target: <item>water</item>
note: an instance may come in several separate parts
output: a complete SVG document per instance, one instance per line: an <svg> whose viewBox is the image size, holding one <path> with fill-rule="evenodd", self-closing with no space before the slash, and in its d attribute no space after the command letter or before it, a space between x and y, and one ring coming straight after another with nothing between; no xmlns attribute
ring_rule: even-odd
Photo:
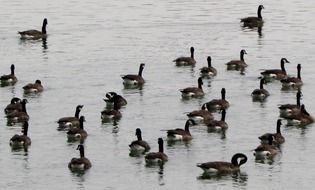
<svg viewBox="0 0 315 190"><path fill-rule="evenodd" d="M310 189L314 186L313 137L315 132L312 125L305 128L287 127L282 128L286 141L281 148L281 154L271 162L263 163L256 161L251 152L259 143L257 137L266 132L275 131L278 114L277 106L286 103L295 103L295 91L282 91L279 82L269 84L265 87L271 94L265 103L252 102L250 95L252 90L259 87L259 73L265 68L279 68L281 58L286 57L291 63L286 66L288 74L296 76L296 64L302 63L302 76L304 83L302 101L312 115L315 107L312 103L314 79L313 69L315 41L313 34L315 27L313 16L315 6L313 2L291 0L287 1L264 2L265 8L262 13L265 23L260 35L257 30L243 29L239 23L239 18L255 15L260 1L174 1L54 1L14 1L0 0L1 8L0 40L1 74L9 73L9 65L15 63L18 82L14 87L1 88L0 110L3 110L13 96L23 97L22 86L37 79L42 80L45 90L40 96L26 96L29 101L27 107L30 118L29 134L32 140L32 145L28 152L10 150L9 139L21 130L20 126L7 126L3 111L0 112L0 173L2 177L0 187L4 189L140 189L198 189L202 188L221 189ZM191 129L193 139L189 144L179 143L172 146L165 145L165 151L170 160L162 167L145 167L144 157L137 158L129 157L128 144L135 139L134 133L137 127L142 129L143 137L151 146L151 151L158 151L157 138L166 136L164 129L184 127L186 119L185 113L200 108L203 103L219 97L222 86L226 88L228 99L231 105L228 111L226 121L230 125L225 135L214 133L208 133L206 126L196 126ZM57 130L57 121L60 117L73 116L77 104L85 105L81 113L86 119L85 128L89 135L85 141L86 155L92 162L92 168L83 175L77 175L70 172L67 165L72 157L78 157L80 153L76 149L77 143L67 143L65 132ZM202 171L194 165L199 162L220 160L229 161L235 152L245 153L249 159L247 163L241 167L241 173L237 175L217 176L204 180L199 178ZM199 68L206 65L206 58L210 55L219 73L213 80L204 80L205 98L186 101L182 100L178 89L197 85ZM102 99L107 91L116 91L127 99L128 105L122 111L123 116L116 126L111 123L101 123L100 113L106 106ZM17 31L34 28L40 29L43 17L48 18L48 38L46 42L38 41L20 41ZM141 62L146 63L143 73L146 82L142 90L134 89L124 89L120 75L138 72L138 67ZM246 49L247 53L245 59L249 65L244 75L226 70L225 63L232 59L238 59L240 49ZM172 61L179 56L188 55L190 46L195 46L196 67L177 68ZM215 114L215 118L220 118L220 114Z"/></svg>

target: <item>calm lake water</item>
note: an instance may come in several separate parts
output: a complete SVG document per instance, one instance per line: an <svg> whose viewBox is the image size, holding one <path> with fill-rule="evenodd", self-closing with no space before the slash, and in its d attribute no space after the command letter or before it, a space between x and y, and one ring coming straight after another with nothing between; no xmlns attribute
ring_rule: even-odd
<svg viewBox="0 0 315 190"><path fill-rule="evenodd" d="M178 0L146 1L76 1L0 0L1 7L0 40L0 75L9 73L10 64L15 63L18 82L15 86L0 88L0 165L0 189L180 189L312 189L315 183L314 142L315 131L312 125L302 128L284 126L281 130L287 141L281 146L281 153L274 160L267 162L256 161L251 151L260 144L257 137L266 132L274 132L279 114L277 106L286 103L295 103L295 91L282 91L280 82L269 83L266 88L271 94L265 103L252 102L250 94L252 90L259 87L259 74L262 69L279 68L281 58L285 57L292 63L286 65L287 71L291 76L296 76L296 64L302 64L302 76L304 83L302 89L303 97L302 101L310 113L314 114L314 76L315 22L314 18L315 4L311 1L282 0L269 2L265 0L262 14L265 22L261 32L240 27L239 19L248 16L255 16L260 1L197 0L193 1ZM165 152L169 157L169 161L162 167L145 167L144 158L129 157L129 143L136 138L134 134L137 127L141 128L143 137L151 146L151 151L158 151L157 138L167 136L162 129L183 128L187 118L185 113L199 109L203 103L219 97L222 86L226 88L226 97L230 103L226 118L229 128L224 135L217 133L209 133L204 125L191 127L193 139L190 143L165 144ZM86 148L85 154L93 164L92 168L83 175L71 173L66 166L72 157L78 157L79 153L76 149L78 143L68 143L65 132L57 130L57 121L60 117L73 116L77 104L85 105L81 113L86 119L85 128L89 135L84 143ZM9 145L9 139L22 130L20 126L8 126L3 110L13 96L28 98L27 108L30 118L29 135L33 142L28 151L12 151ZM220 160L229 161L236 152L242 152L248 156L248 162L242 166L240 174L214 177L210 179L200 179L202 171L195 163ZM212 56L213 66L217 68L218 74L214 79L204 80L204 90L206 95L202 99L182 100L179 89L196 85L200 67L206 66L206 58ZM106 107L103 99L107 91L115 91L127 98L128 104L122 111L123 117L115 126L111 123L102 123L100 112ZM146 82L143 89L124 89L120 75L138 72L138 67L141 62L146 64L143 73ZM21 41L16 31L30 29L40 29L44 17L48 19L47 29L49 34L46 43L40 41ZM226 70L225 63L232 59L238 59L241 48L246 50L245 59L249 65L244 74ZM196 67L176 67L172 60L180 56L189 55L189 46L195 46ZM38 96L23 96L22 86L39 78L46 89ZM215 118L219 119L220 115L216 112Z"/></svg>

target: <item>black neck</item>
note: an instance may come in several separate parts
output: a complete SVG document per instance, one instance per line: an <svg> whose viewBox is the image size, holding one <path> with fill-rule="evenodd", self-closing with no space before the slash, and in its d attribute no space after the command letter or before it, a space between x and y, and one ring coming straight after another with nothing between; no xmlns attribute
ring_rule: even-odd
<svg viewBox="0 0 315 190"><path fill-rule="evenodd" d="M26 123L24 123L23 130L23 135L27 136L28 130L28 124Z"/></svg>
<svg viewBox="0 0 315 190"><path fill-rule="evenodd" d="M185 124L185 131L189 132L190 121L188 119Z"/></svg>
<svg viewBox="0 0 315 190"><path fill-rule="evenodd" d="M163 153L164 152L163 141L159 141L159 152Z"/></svg>
<svg viewBox="0 0 315 190"><path fill-rule="evenodd" d="M191 58L194 59L194 50L192 48L191 53Z"/></svg>
<svg viewBox="0 0 315 190"><path fill-rule="evenodd" d="M15 69L14 66L11 66L11 75L12 75L16 74L14 72Z"/></svg>
<svg viewBox="0 0 315 190"><path fill-rule="evenodd" d="M263 85L264 81L262 78L260 81L260 89L263 89Z"/></svg>
<svg viewBox="0 0 315 190"><path fill-rule="evenodd" d="M226 94L225 90L222 90L221 93L221 99L225 100L225 92Z"/></svg>
<svg viewBox="0 0 315 190"><path fill-rule="evenodd" d="M244 53L245 52L241 51L240 56L240 60L243 61L244 61Z"/></svg>
<svg viewBox="0 0 315 190"><path fill-rule="evenodd" d="M211 62L211 58L210 55L207 59L209 69L211 66L212 68Z"/></svg>
<svg viewBox="0 0 315 190"><path fill-rule="evenodd" d="M198 88L201 89L202 89L202 80L200 78L198 81Z"/></svg>
<svg viewBox="0 0 315 190"><path fill-rule="evenodd" d="M300 99L301 97L300 92L298 92L296 98L297 96L297 106L301 107L299 106L301 106L300 103Z"/></svg>
<svg viewBox="0 0 315 190"><path fill-rule="evenodd" d="M299 65L297 68L297 78L300 79L301 79L301 67Z"/></svg>
<svg viewBox="0 0 315 190"><path fill-rule="evenodd" d="M234 166L239 166L247 162L247 158L246 155L245 155L241 153L238 153L236 154L232 157L231 162ZM241 163L238 163L238 159L241 158L242 158L240 162Z"/></svg>
<svg viewBox="0 0 315 190"><path fill-rule="evenodd" d="M277 134L281 134L281 130L280 129L281 125L281 121L279 120L278 119L277 126L277 130L276 128Z"/></svg>
<svg viewBox="0 0 315 190"><path fill-rule="evenodd" d="M113 98L114 104L114 108L112 109L117 110L119 109L118 106L118 98L116 94Z"/></svg>
<svg viewBox="0 0 315 190"><path fill-rule="evenodd" d="M78 108L77 108L75 113L75 117L78 118L79 118L80 109Z"/></svg>
<svg viewBox="0 0 315 190"><path fill-rule="evenodd" d="M26 102L22 101L21 105L22 103L22 112L23 112L27 113L26 108Z"/></svg>
<svg viewBox="0 0 315 190"><path fill-rule="evenodd" d="M259 7L257 12L258 18L262 19L261 11L262 9L263 8Z"/></svg>
<svg viewBox="0 0 315 190"><path fill-rule="evenodd" d="M140 76L142 76L143 66L140 66L138 74Z"/></svg>
<svg viewBox="0 0 315 190"><path fill-rule="evenodd" d="M137 139L138 141L142 141L142 137L141 133L137 133Z"/></svg>
<svg viewBox="0 0 315 190"><path fill-rule="evenodd" d="M84 153L84 149L82 145L80 149L79 148L80 153L80 157L83 158L85 157Z"/></svg>
<svg viewBox="0 0 315 190"><path fill-rule="evenodd" d="M43 23L42 28L42 33L45 34L47 33L46 28L46 23Z"/></svg>
<svg viewBox="0 0 315 190"><path fill-rule="evenodd" d="M283 61L281 61L281 70L284 72L286 72L284 64L286 63Z"/></svg>
<svg viewBox="0 0 315 190"><path fill-rule="evenodd" d="M84 129L84 125L83 122L84 124L84 119L80 118L80 127L79 125L80 129Z"/></svg>

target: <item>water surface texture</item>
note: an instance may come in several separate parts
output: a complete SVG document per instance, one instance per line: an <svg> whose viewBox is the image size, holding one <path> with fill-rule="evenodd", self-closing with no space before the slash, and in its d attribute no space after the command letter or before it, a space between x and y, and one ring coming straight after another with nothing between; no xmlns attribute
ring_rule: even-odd
<svg viewBox="0 0 315 190"><path fill-rule="evenodd" d="M295 103L295 91L282 91L280 82L270 83L264 87L270 92L270 97L263 103L253 102L250 95L252 90L259 87L259 74L263 69L280 67L280 59L285 56L291 63L286 65L287 72L292 76L296 76L296 66L299 62L302 66L302 78L304 82L302 100L310 114L315 114L314 95L314 79L315 19L314 21L315 4L311 1L284 0L263 2L265 8L262 13L265 23L262 30L242 28L239 22L242 17L255 16L259 5L262 1L197 0L191 1L181 0L139 1L101 0L79 1L0 0L1 7L0 40L0 74L7 74L11 64L15 64L18 81L15 86L4 87L0 88L0 185L1 189L175 189L312 189L314 185L315 169L314 159L315 131L312 125L302 128L284 126L281 130L287 141L281 146L281 152L273 161L261 162L255 160L251 151L259 145L258 137L266 132L274 132L279 114L278 105L288 103ZM219 98L221 87L226 87L226 97L230 103L226 118L229 128L225 134L209 133L205 126L195 126L190 129L194 139L188 143L165 144L165 152L169 157L169 161L162 167L146 167L143 156L138 158L130 157L128 144L136 138L134 129L141 128L143 137L151 146L151 151L158 151L157 138L167 136L162 129L183 128L187 118L186 113L200 108L202 104L214 98ZM71 173L66 166L72 157L78 157L79 153L76 149L78 143L68 143L65 131L58 131L56 121L61 117L74 115L75 107L79 104L85 105L81 113L86 118L85 127L89 135L84 143L86 149L85 153L92 163L92 168L83 175ZM15 134L21 132L21 125L8 126L3 110L13 96L28 98L27 110L30 116L29 129L32 144L28 151L12 151L9 145L9 139ZM202 170L196 167L196 163L220 160L229 161L236 152L242 152L248 156L248 162L242 166L239 174L215 177L208 179L201 179ZM190 86L196 86L200 68L206 65L206 57L212 55L212 64L218 71L216 78L204 80L204 99L183 100L178 89ZM103 99L107 91L116 91L127 99L128 105L121 110L123 117L118 123L102 123L100 112L106 107ZM124 74L137 73L140 62L146 64L143 73L146 82L142 89L125 89L120 76ZM48 19L47 31L49 35L46 41L21 41L16 31L30 29L40 29L44 17ZM249 66L243 74L233 71L227 71L225 63L232 59L238 59L241 48L246 50L245 59ZM172 60L180 56L189 55L190 46L195 46L195 58L197 62L196 67L176 67ZM21 87L40 78L45 88L44 92L36 96L25 96ZM214 118L219 119L221 114L215 113Z"/></svg>

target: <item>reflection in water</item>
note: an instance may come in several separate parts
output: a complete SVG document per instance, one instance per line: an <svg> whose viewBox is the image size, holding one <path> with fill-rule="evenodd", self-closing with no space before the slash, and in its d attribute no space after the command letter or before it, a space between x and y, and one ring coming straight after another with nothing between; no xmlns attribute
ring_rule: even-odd
<svg viewBox="0 0 315 190"><path fill-rule="evenodd" d="M202 180L209 180L218 181L233 180L234 184L237 186L245 186L247 185L248 177L247 173L238 171L239 172L227 173L221 173L215 172L211 173L207 172L202 173L201 175L197 177L197 179Z"/></svg>
<svg viewBox="0 0 315 190"><path fill-rule="evenodd" d="M42 38L42 42L43 52L44 54L48 48L47 42L47 38Z"/></svg>

